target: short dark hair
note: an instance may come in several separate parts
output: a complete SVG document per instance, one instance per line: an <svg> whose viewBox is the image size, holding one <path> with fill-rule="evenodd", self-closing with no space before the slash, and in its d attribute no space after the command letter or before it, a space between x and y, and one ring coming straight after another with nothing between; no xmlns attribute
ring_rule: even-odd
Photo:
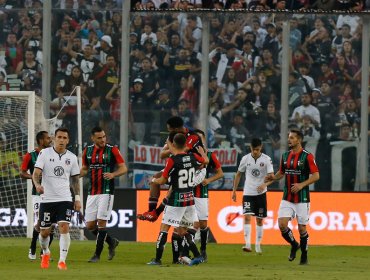
<svg viewBox="0 0 370 280"><path fill-rule="evenodd" d="M261 146L262 144L262 143L261 139L257 138L253 138L251 141L251 147L255 148Z"/></svg>
<svg viewBox="0 0 370 280"><path fill-rule="evenodd" d="M101 127L97 126L93 128L92 127L91 134L92 135L93 135L98 132L102 132L103 130Z"/></svg>
<svg viewBox="0 0 370 280"><path fill-rule="evenodd" d="M295 133L301 140L302 142L304 138L304 137L303 133L298 129L292 129L291 128L290 133Z"/></svg>
<svg viewBox="0 0 370 280"><path fill-rule="evenodd" d="M173 141L177 148L181 149L185 147L186 140L186 136L185 135L181 133L178 133L174 136Z"/></svg>
<svg viewBox="0 0 370 280"><path fill-rule="evenodd" d="M174 117L170 117L167 121L167 123L170 127L175 129L176 128L180 128L184 126L184 122L182 118L178 116L172 116Z"/></svg>
<svg viewBox="0 0 370 280"><path fill-rule="evenodd" d="M64 127L61 127L55 130L55 136L56 136L58 132L64 132L68 134L68 137L70 137L70 132L68 128Z"/></svg>
<svg viewBox="0 0 370 280"><path fill-rule="evenodd" d="M36 135L36 141L39 146L41 140L43 140L44 136L44 135L48 133L47 131L39 131Z"/></svg>
<svg viewBox="0 0 370 280"><path fill-rule="evenodd" d="M171 133L170 131L168 138L169 142L173 143L173 142L175 135L179 132L176 132L172 131Z"/></svg>
<svg viewBox="0 0 370 280"><path fill-rule="evenodd" d="M194 132L198 134L200 134L204 136L205 136L205 132L204 131L199 129L195 129Z"/></svg>

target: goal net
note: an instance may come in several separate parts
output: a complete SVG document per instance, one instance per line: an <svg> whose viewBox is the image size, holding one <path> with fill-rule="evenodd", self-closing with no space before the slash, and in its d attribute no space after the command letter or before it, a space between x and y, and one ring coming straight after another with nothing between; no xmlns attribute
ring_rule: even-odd
<svg viewBox="0 0 370 280"><path fill-rule="evenodd" d="M82 149L81 145L82 141L79 131L81 131L81 112L79 87L75 92L71 92L70 96L65 96L65 100L57 111L52 119L46 119L43 113L45 104L42 99L37 96L32 92L2 91L0 95L0 237L31 237L35 220L33 213L32 197L31 193L32 189L32 181L20 178L20 169L23 155L35 148L35 136L38 131L43 130L48 131L53 136L56 129L63 125L74 124L69 129L74 132L69 148L80 157ZM78 220L78 216L75 212L71 226L71 236L75 239L83 239L83 225ZM67 115L67 110L72 110L74 106L75 113L68 116L68 122L63 120Z"/></svg>

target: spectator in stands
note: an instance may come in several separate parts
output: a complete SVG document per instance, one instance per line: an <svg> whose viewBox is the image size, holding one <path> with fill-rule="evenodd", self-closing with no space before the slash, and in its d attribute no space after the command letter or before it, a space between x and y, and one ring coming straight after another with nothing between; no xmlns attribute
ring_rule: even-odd
<svg viewBox="0 0 370 280"><path fill-rule="evenodd" d="M334 54L337 53L341 53L343 49L343 45L344 41L351 40L352 37L351 32L351 27L347 24L343 24L341 28L340 29L336 29L337 35L333 38L332 45L332 50Z"/></svg>
<svg viewBox="0 0 370 280"><path fill-rule="evenodd" d="M221 47L218 47L210 52L209 55L209 59L216 69L216 74L215 74L218 80L218 84L221 84L225 74L227 68L232 66L235 60L236 53L236 49L235 45L231 44L227 44L225 47L225 53Z"/></svg>
<svg viewBox="0 0 370 280"><path fill-rule="evenodd" d="M197 25L197 16L195 15L189 15L187 18L187 25L184 31L184 35L182 39L183 39L184 45L188 44L190 41L194 45L193 49L195 52L199 52L201 47L202 32L200 28Z"/></svg>
<svg viewBox="0 0 370 280"><path fill-rule="evenodd" d="M311 104L312 100L312 97L310 92L308 92L301 95L301 104L303 104L299 106L294 109L290 119L298 128L301 128L303 124L303 116L307 115L310 116L313 125L318 129L320 129L321 125L321 121L320 114L319 110L314 106Z"/></svg>
<svg viewBox="0 0 370 280"><path fill-rule="evenodd" d="M352 81L354 80L354 76L356 73L356 69L348 65L348 64L344 56L345 55L341 53L337 53L335 58L334 59L331 64L331 68L333 69L333 72L336 77L336 83L342 83L346 81Z"/></svg>
<svg viewBox="0 0 370 280"><path fill-rule="evenodd" d="M351 68L355 75L360 71L360 65L361 67L359 55L355 53L352 46L352 42L348 40L347 40L343 42L343 48L342 53L349 68Z"/></svg>
<svg viewBox="0 0 370 280"><path fill-rule="evenodd" d="M147 97L149 103L153 105L155 98L155 91L159 89L160 86L159 81L159 77L157 71L150 58L146 57L142 59L141 64L141 70L137 77L135 78L139 78L143 80L143 91L144 93Z"/></svg>
<svg viewBox="0 0 370 280"><path fill-rule="evenodd" d="M321 127L321 135L322 135L326 136L327 132L329 132L331 128L333 120L332 119L333 117L336 113L336 104L338 104L338 100L331 92L330 86L328 83L324 82L321 86L321 88L317 88L313 89L313 93L316 92L319 94L317 99L317 103L316 106L318 109L320 113Z"/></svg>
<svg viewBox="0 0 370 280"><path fill-rule="evenodd" d="M309 77L310 68L309 70L309 65L306 63L301 63L297 65L297 68L299 75L300 73L300 78L304 83L305 88L306 92L311 92L312 89L315 88L315 83L314 79L310 76Z"/></svg>
<svg viewBox="0 0 370 280"><path fill-rule="evenodd" d="M8 91L9 89L9 84L7 83L5 79L5 75L1 72L0 73L0 91Z"/></svg>
<svg viewBox="0 0 370 280"><path fill-rule="evenodd" d="M346 103L346 107L345 112L346 118L351 127L352 131L352 135L354 138L358 138L359 137L359 133L361 120L360 111L357 107L355 100L351 99L350 99L345 102Z"/></svg>
<svg viewBox="0 0 370 280"><path fill-rule="evenodd" d="M107 60L107 57L108 55L113 56L116 58L118 58L118 48L114 48L113 46L111 37L108 35L103 35L100 39L100 46L95 48L95 52L97 55L98 60L103 64L105 64Z"/></svg>
<svg viewBox="0 0 370 280"><path fill-rule="evenodd" d="M293 52L299 48L302 42L302 34L298 27L298 20L294 15L290 20L290 34L289 45L291 48Z"/></svg>
<svg viewBox="0 0 370 280"><path fill-rule="evenodd" d="M76 65L72 67L71 74L64 79L60 81L61 86L63 87L63 91L68 93L72 91L75 87L80 85L83 81L82 71L81 70L79 66Z"/></svg>
<svg viewBox="0 0 370 280"><path fill-rule="evenodd" d="M140 44L143 45L144 45L147 40L147 39L151 39L151 40L153 44L157 44L157 38L156 34L152 31L152 25L148 22L144 24L143 32L144 31L141 35Z"/></svg>
<svg viewBox="0 0 370 280"><path fill-rule="evenodd" d="M82 73L84 81L88 83L89 87L95 88L96 87L95 80L95 74L102 65L99 60L94 57L93 52L93 46L89 44L88 44L84 46L83 54L78 53L71 49L68 50L69 55L74 59L74 63L79 66L82 71Z"/></svg>
<svg viewBox="0 0 370 280"><path fill-rule="evenodd" d="M109 91L113 88L114 84L119 84L120 80L120 71L116 59L113 55L106 55L106 62L103 67L96 72L95 79L97 82L97 90L100 95L100 106L103 112L103 117L101 121L100 126L106 131L108 131L108 125L111 119L110 108L110 100L106 98ZM113 93L118 89L117 87L111 95L113 98Z"/></svg>
<svg viewBox="0 0 370 280"><path fill-rule="evenodd" d="M41 65L42 61L42 38L41 27L37 24L33 24L31 30L31 35L25 43L26 48L31 49L32 49L36 56L36 58Z"/></svg>
<svg viewBox="0 0 370 280"><path fill-rule="evenodd" d="M4 45L5 51L5 57L7 66L6 67L7 73L11 74L15 73L18 63L22 61L23 59L23 47L18 44L16 34L14 33L8 33L6 41Z"/></svg>
<svg viewBox="0 0 370 280"><path fill-rule="evenodd" d="M313 120L311 116L309 115L303 115L302 118L302 123L300 129L304 137L305 142L307 142L318 141L320 138L320 132L318 131L313 123Z"/></svg>
<svg viewBox="0 0 370 280"><path fill-rule="evenodd" d="M42 69L40 63L35 60L35 56L34 52L30 49L27 49L25 52L24 60L18 63L15 73L23 81L24 85L23 85L25 89L30 90L35 90L39 93L41 86L40 82L41 82L40 78L41 80Z"/></svg>
<svg viewBox="0 0 370 280"><path fill-rule="evenodd" d="M182 118L184 122L184 126L187 128L192 129L194 126L194 114L190 111L189 107L189 103L188 100L184 99L180 99L177 104L177 109L176 107L173 111L173 115L178 116Z"/></svg>
<svg viewBox="0 0 370 280"><path fill-rule="evenodd" d="M280 113L276 109L275 104L270 102L267 106L267 111L265 115L265 120L264 129L266 134L263 138L268 142L264 144L264 148L266 152L273 160L274 166L278 165L280 154L280 126L281 120Z"/></svg>
<svg viewBox="0 0 370 280"><path fill-rule="evenodd" d="M227 105L233 102L235 98L237 91L242 85L242 83L238 82L237 79L235 71L233 68L229 68L225 70L225 75L220 86L224 89L223 96L223 102L226 106Z"/></svg>
<svg viewBox="0 0 370 280"><path fill-rule="evenodd" d="M111 130L110 137L110 142L113 143L118 143L120 138L120 124L121 108L120 110L121 102L121 94L122 94L120 85L116 83L115 83L105 96L106 101L109 103L109 111L110 117L108 123L108 127L110 132Z"/></svg>
<svg viewBox="0 0 370 280"><path fill-rule="evenodd" d="M336 76L333 71L331 67L329 67L329 64L327 60L324 59L319 61L319 68L320 66L319 72L315 75L316 81L317 79L317 84L321 85L324 82L328 83L331 85L335 82L336 78Z"/></svg>
<svg viewBox="0 0 370 280"><path fill-rule="evenodd" d="M289 112L293 112L294 108L299 106L300 105L301 97L305 91L303 82L299 79L299 75L298 73L294 71L289 74L289 78L288 82L289 82L288 102L289 108Z"/></svg>
<svg viewBox="0 0 370 280"><path fill-rule="evenodd" d="M169 118L173 115L172 110L176 103L168 89L164 88L161 88L158 93L158 97L154 105L154 111L159 114L159 120L160 132L167 132L167 127L166 123ZM161 143L163 143L163 140L167 139L162 135L161 136ZM145 122L148 122L148 119L146 119Z"/></svg>
<svg viewBox="0 0 370 280"><path fill-rule="evenodd" d="M133 82L133 86L130 92L130 107L132 127L133 139L138 142L143 143L149 137L147 134L149 131L149 126L151 122L150 104L147 97L143 91L144 81L140 78L136 78Z"/></svg>
<svg viewBox="0 0 370 280"><path fill-rule="evenodd" d="M250 142L251 135L250 133L245 126L244 119L241 115L237 114L235 114L233 118L232 125L232 126L229 131L229 133L233 147L237 148L238 149L240 153L244 154L246 152L247 148L246 143Z"/></svg>

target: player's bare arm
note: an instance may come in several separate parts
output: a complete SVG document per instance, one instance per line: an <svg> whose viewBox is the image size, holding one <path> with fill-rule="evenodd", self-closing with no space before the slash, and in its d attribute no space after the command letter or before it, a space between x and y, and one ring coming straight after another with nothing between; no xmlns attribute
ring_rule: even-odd
<svg viewBox="0 0 370 280"><path fill-rule="evenodd" d="M272 181L266 182L263 184L257 187L257 191L258 193L262 193L266 188L274 182L273 179ZM271 176L275 175L272 173L268 173L266 176L266 177L270 175L273 175Z"/></svg>
<svg viewBox="0 0 370 280"><path fill-rule="evenodd" d="M83 168L80 169L80 173L79 177L83 177L87 175L88 171L88 166L85 165L81 167Z"/></svg>
<svg viewBox="0 0 370 280"><path fill-rule="evenodd" d="M79 176L74 176L72 177L71 178L71 188L72 188L75 195L75 199L74 208L76 211L80 211L81 207L80 196L80 191Z"/></svg>
<svg viewBox="0 0 370 280"><path fill-rule="evenodd" d="M104 180L105 179L110 180L123 175L127 173L127 167L125 163L120 163L122 164L118 164L118 169L113 172L109 173L103 173Z"/></svg>
<svg viewBox="0 0 370 280"><path fill-rule="evenodd" d="M160 156L161 159L164 159L169 157L171 153L171 152L168 145L166 144L165 144L161 151Z"/></svg>
<svg viewBox="0 0 370 280"><path fill-rule="evenodd" d="M212 176L203 180L202 183L203 186L205 186L224 177L224 174L222 168L218 168L216 171L216 173Z"/></svg>
<svg viewBox="0 0 370 280"><path fill-rule="evenodd" d="M202 156L204 160L203 164L208 164L209 162L209 160L207 154L205 152L204 148L199 146L197 147L196 148L197 152Z"/></svg>
<svg viewBox="0 0 370 280"><path fill-rule="evenodd" d="M275 175L271 173L266 176L264 181L267 183L267 182L271 182L281 180L279 179L283 178L284 174L282 174L279 170Z"/></svg>
<svg viewBox="0 0 370 280"><path fill-rule="evenodd" d="M26 179L32 179L32 175L31 174L26 171L28 170L21 170L20 173L21 178Z"/></svg>
<svg viewBox="0 0 370 280"><path fill-rule="evenodd" d="M168 180L164 177L162 176L159 178L152 178L151 182L153 182L153 183L161 185L166 183L167 181Z"/></svg>
<svg viewBox="0 0 370 280"><path fill-rule="evenodd" d="M296 183L292 184L291 190L293 194L298 192L306 186L307 186L319 180L319 172L315 172L306 180L300 183Z"/></svg>
<svg viewBox="0 0 370 280"><path fill-rule="evenodd" d="M238 172L235 175L234 181L233 184L233 186L232 199L235 203L236 201L236 191L240 181L241 176L241 172L240 171L236 171Z"/></svg>
<svg viewBox="0 0 370 280"><path fill-rule="evenodd" d="M42 170L38 168L35 168L33 173L32 178L33 181L37 192L41 194L44 193L44 189L42 185L41 184L42 174Z"/></svg>

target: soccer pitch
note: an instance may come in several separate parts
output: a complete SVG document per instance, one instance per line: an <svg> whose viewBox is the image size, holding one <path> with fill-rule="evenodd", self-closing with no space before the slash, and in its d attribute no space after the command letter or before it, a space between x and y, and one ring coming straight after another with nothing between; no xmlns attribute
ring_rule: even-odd
<svg viewBox="0 0 370 280"><path fill-rule="evenodd" d="M241 245L230 245L208 244L208 262L194 267L171 264L171 244L167 242L162 266L149 266L145 264L155 255L155 243L120 242L115 257L112 261L106 261L107 245L102 254L101 261L95 264L86 262L92 256L95 246L95 241L72 241L67 261L68 271L57 271L57 261L59 254L59 241L55 240L51 247L53 259L48 270L41 270L39 260L31 261L27 257L30 240L25 238L0 238L0 245L1 258L0 267L0 279L82 279L143 279L147 280L162 279L300 279L326 279L370 279L369 255L369 247L320 246L312 246L309 250L309 266L299 266L300 251L297 255L297 259L292 262L288 262L289 246L263 246L263 255L242 252Z"/></svg>

